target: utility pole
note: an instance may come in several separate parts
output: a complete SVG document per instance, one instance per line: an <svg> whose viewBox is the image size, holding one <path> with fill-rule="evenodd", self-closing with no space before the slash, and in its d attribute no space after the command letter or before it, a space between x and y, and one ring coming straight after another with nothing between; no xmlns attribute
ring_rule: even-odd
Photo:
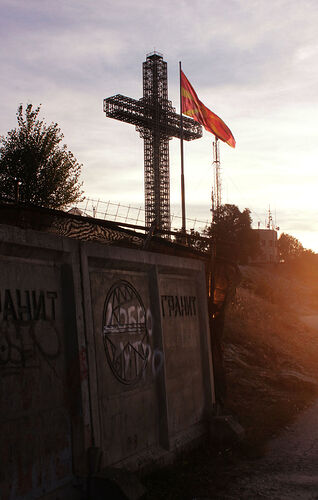
<svg viewBox="0 0 318 500"><path fill-rule="evenodd" d="M213 143L213 184L211 197L212 203L212 220L213 222L214 213L221 205L222 201L221 196L222 187L221 189L221 177L220 160L219 145L219 141L217 137L215 137L215 141Z"/></svg>

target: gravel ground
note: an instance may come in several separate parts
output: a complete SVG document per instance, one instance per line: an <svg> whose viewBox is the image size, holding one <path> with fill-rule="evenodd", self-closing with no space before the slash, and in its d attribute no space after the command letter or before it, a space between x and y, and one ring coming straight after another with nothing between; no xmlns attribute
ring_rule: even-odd
<svg viewBox="0 0 318 500"><path fill-rule="evenodd" d="M232 470L228 470L232 479L231 484L226 493L213 497L226 500L239 499L251 499L264 498L272 500L289 500L298 499L305 500L318 499L318 399L310 407L299 415L292 425L286 426L282 433L277 438L273 439L267 444L263 458L246 462L240 462L233 466ZM318 315L310 315L300 317L309 326L318 330Z"/></svg>
<svg viewBox="0 0 318 500"><path fill-rule="evenodd" d="M193 500L252 500L257 499L280 500L318 500L318 399L309 408L300 414L294 422L283 430L279 436L269 441L259 458L244 458L244 454L231 449L225 450L218 456L210 456L199 453L195 456L190 457L189 462L180 463L156 478L160 480L156 488L152 489L156 482L153 477L147 487L149 495L146 499Z"/></svg>
<svg viewBox="0 0 318 500"><path fill-rule="evenodd" d="M298 417L294 424L284 430L279 437L269 442L264 456L259 459L238 464L233 467L232 478L236 477L225 494L214 497L220 499L251 499L264 498L274 500L318 499L318 400L315 404Z"/></svg>

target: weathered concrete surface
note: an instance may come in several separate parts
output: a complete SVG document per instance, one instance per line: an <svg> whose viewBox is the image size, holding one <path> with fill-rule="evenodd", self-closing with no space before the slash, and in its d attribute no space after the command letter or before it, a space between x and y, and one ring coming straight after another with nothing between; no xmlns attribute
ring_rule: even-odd
<svg viewBox="0 0 318 500"><path fill-rule="evenodd" d="M1 426L0 439L1 461L1 499L31 499L44 496L55 489L67 484L72 480L74 468L72 444L73 427L72 422L78 413L76 407L77 390L70 379L71 370L76 377L76 362L77 340L72 317L74 298L69 280L68 264L62 246L51 238L33 237L27 233L8 228L1 229L0 273L0 372Z"/></svg>
<svg viewBox="0 0 318 500"><path fill-rule="evenodd" d="M166 373L168 416L168 424L171 433L175 434L202 420L205 404L200 341L199 311L200 306L197 296L195 279L190 280L182 276L160 276L160 286L162 313L162 322L164 334L165 369Z"/></svg>
<svg viewBox="0 0 318 500"><path fill-rule="evenodd" d="M71 486L75 478L89 475L88 450L101 451L101 466L118 465L137 469L157 460L161 462L178 450L207 435L214 399L214 390L204 265L201 261L73 240L35 231L0 225L0 394L1 404L0 455L2 462L0 473L1 500L55 499L62 496L61 488L67 487L69 499L77 490Z"/></svg>
<svg viewBox="0 0 318 500"><path fill-rule="evenodd" d="M219 498L230 499L247 499L266 498L272 500L317 500L318 495L318 401L300 416L294 424L284 430L280 436L269 443L267 451L262 459L247 462L239 467L235 474L239 477L225 495L221 494Z"/></svg>
<svg viewBox="0 0 318 500"><path fill-rule="evenodd" d="M91 355L96 361L95 373L90 376L91 392L97 402L92 410L96 439L95 444L103 450L102 467L117 463L134 468L145 466L148 458L161 457L163 451L167 452L183 446L188 442L207 432L207 424L214 399L206 304L204 269L202 263L194 260L123 249L112 249L89 244L81 247L87 263L88 282L87 293L86 329L88 337L94 340L95 348ZM89 361L90 368L94 363Z"/></svg>

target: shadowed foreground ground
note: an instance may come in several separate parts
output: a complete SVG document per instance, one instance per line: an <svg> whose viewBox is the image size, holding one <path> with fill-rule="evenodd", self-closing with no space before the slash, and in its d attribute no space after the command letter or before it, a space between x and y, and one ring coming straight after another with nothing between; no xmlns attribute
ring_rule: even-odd
<svg viewBox="0 0 318 500"><path fill-rule="evenodd" d="M262 451L262 456L254 457L245 455L244 450L238 449L234 450L229 448L215 454L206 447L186 456L173 466L156 474L152 475L147 485L150 489L147 499L169 499L200 500L217 499L222 500L255 499L262 498L270 500L318 500L318 401L298 416L295 422L285 428L279 436L269 441Z"/></svg>
<svg viewBox="0 0 318 500"><path fill-rule="evenodd" d="M263 458L244 463L238 463L233 469L233 482L223 495L221 491L213 498L236 499L242 499L265 498L273 500L291 500L295 499L308 500L318 499L318 399L315 404L303 413L292 425L288 427L275 439L269 442Z"/></svg>

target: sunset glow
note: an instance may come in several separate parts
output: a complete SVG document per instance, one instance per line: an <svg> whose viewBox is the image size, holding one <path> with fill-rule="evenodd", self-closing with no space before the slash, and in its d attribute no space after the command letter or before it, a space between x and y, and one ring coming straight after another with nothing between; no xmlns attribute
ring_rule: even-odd
<svg viewBox="0 0 318 500"><path fill-rule="evenodd" d="M223 186L222 201L251 209L254 227L260 222L263 228L269 205L281 230L298 238L305 247L318 251L317 159L318 147L316 119L318 110L317 85L318 81L316 36L318 21L318 4L313 0L303 3L281 0L271 3L264 0L241 0L225 3L220 0L193 2L144 1L130 2L125 0L85 2L72 0L65 2L2 0L1 5L1 69L1 100L0 135L17 126L15 114L19 103L42 104L42 116L48 123L57 122L65 136L65 143L83 165L82 173L85 194L90 197L138 206L143 205L143 143L134 127L105 118L102 108L103 98L120 93L138 99L143 96L141 66L147 53L155 49L161 52L168 64L169 99L179 111L179 85L178 60L203 103L224 120L237 140L235 150L222 143L220 148ZM187 217L209 220L210 216L212 173L212 135L205 131L203 138L185 145L185 173ZM180 216L180 156L178 139L170 141L171 199L172 213Z"/></svg>

